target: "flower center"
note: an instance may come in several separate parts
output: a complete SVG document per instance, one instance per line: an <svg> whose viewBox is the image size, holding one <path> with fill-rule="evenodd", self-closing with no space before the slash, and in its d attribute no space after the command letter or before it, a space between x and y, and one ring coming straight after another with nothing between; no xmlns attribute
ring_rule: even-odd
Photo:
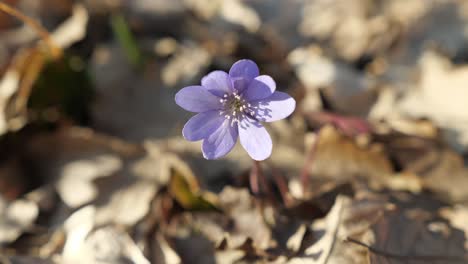
<svg viewBox="0 0 468 264"><path fill-rule="evenodd" d="M253 115L254 113L252 105L242 98L243 97L235 92L232 94L224 94L222 99L219 101L224 105L224 109L220 111L220 115L224 115L226 119L231 120L231 126L243 118L247 115Z"/></svg>

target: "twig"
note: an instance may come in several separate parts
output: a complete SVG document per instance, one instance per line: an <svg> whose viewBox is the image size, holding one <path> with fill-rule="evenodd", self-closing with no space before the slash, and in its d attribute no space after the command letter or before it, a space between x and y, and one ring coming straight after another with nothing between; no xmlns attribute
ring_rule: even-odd
<svg viewBox="0 0 468 264"><path fill-rule="evenodd" d="M367 249L372 253L378 255L388 258L403 260L424 261L424 262L431 261L467 261L468 259L467 257L455 256L451 256L429 255L404 255L387 252L383 250L370 246L358 240L354 239L348 236L344 241L356 244Z"/></svg>
<svg viewBox="0 0 468 264"><path fill-rule="evenodd" d="M36 31L40 37L48 47L53 58L55 59L61 56L62 52L61 48L56 45L52 39L48 31L37 21L29 17L20 11L0 1L0 10L22 21Z"/></svg>

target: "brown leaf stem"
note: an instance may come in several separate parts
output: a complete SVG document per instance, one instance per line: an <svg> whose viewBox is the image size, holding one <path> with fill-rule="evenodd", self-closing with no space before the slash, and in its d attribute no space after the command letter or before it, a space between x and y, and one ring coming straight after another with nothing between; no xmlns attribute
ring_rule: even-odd
<svg viewBox="0 0 468 264"><path fill-rule="evenodd" d="M358 240L354 239L350 237L348 237L343 241L352 243L358 245L367 249L372 253L383 257L402 260L409 261L409 260L418 261L423 261L427 263L435 261L456 261L458 262L463 261L467 261L468 257L454 256L427 255L404 255L393 253L387 252L383 250L370 246Z"/></svg>
<svg viewBox="0 0 468 264"><path fill-rule="evenodd" d="M14 8L5 3L0 2L0 10L20 20L35 30L40 37L48 47L51 54L54 59L59 58L62 54L61 48L56 45L53 40L49 32L37 21L29 17L17 9Z"/></svg>

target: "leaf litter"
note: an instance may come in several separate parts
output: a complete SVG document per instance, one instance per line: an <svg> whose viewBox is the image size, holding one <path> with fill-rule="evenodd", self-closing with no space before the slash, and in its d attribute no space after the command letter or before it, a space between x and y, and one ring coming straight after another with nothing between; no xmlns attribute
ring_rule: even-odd
<svg viewBox="0 0 468 264"><path fill-rule="evenodd" d="M65 2L50 10L55 1L5 1L20 13L3 8L0 19L0 252L0 263L309 263L468 263L468 178L466 88L468 57L466 27L468 4L455 0L348 1L338 0L259 1L255 0L100 1ZM272 157L256 168L238 145L222 160L208 161L203 159L199 144L184 141L180 132L189 115L178 108L173 97L182 86L199 83L202 76L215 69L228 70L231 64L242 57L254 60L265 74L273 76L279 90L290 93L297 101L297 111L288 119L266 126L274 142ZM253 173L259 178L258 192L249 186L249 178Z"/></svg>

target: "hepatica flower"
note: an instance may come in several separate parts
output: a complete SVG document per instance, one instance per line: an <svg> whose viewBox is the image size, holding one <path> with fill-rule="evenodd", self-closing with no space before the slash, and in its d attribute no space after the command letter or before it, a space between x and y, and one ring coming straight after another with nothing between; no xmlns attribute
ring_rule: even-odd
<svg viewBox="0 0 468 264"><path fill-rule="evenodd" d="M224 156L233 149L239 137L242 146L254 160L263 160L269 157L272 151L272 139L261 122L273 122L287 117L295 110L295 100L286 93L276 91L276 85L273 79L267 75L259 75L259 70L256 64L250 60L241 60L234 63L228 73L221 71L214 71L205 76L201 82L201 86L189 86L182 89L175 96L176 103L185 110L197 113L185 125L182 132L184 138L190 141L203 140L202 149L203 154L206 159L216 159Z"/></svg>

